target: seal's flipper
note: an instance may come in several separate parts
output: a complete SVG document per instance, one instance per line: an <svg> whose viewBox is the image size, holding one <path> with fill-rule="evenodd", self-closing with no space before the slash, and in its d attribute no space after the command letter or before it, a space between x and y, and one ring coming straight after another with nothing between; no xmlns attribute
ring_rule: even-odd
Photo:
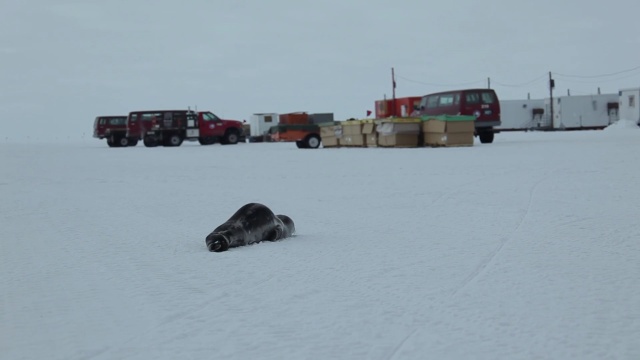
<svg viewBox="0 0 640 360"><path fill-rule="evenodd" d="M270 230L263 236L263 240L266 241L275 241L280 239L282 234L282 230L278 227L274 227L276 228Z"/></svg>

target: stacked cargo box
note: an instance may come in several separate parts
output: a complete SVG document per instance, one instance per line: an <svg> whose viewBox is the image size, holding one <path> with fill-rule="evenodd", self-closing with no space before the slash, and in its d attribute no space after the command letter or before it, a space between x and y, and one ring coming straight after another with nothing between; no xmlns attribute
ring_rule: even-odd
<svg viewBox="0 0 640 360"><path fill-rule="evenodd" d="M340 140L342 136L342 126L337 122L327 122L319 124L321 141L324 148L339 147L340 145Z"/></svg>
<svg viewBox="0 0 640 360"><path fill-rule="evenodd" d="M420 118L389 118L380 120L376 128L378 135L378 140L377 145L381 147L418 147L419 143L419 137L421 130L421 124L422 122Z"/></svg>
<svg viewBox="0 0 640 360"><path fill-rule="evenodd" d="M348 120L342 122L342 136L339 141L340 145L348 147L364 147L366 144L366 136L363 132L363 124L361 120Z"/></svg>
<svg viewBox="0 0 640 360"><path fill-rule="evenodd" d="M475 121L475 116L456 116L443 115L439 116L424 116L422 119L423 145L433 147L473 146L474 141Z"/></svg>
<svg viewBox="0 0 640 360"><path fill-rule="evenodd" d="M377 125L373 120L362 120L363 123L362 128L362 132L365 137L365 147L378 147L378 134L376 129Z"/></svg>

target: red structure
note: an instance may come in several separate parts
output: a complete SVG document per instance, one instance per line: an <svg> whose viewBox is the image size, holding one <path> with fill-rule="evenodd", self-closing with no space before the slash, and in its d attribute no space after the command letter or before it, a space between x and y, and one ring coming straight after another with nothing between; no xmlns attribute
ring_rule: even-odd
<svg viewBox="0 0 640 360"><path fill-rule="evenodd" d="M409 117L416 107L420 105L421 97L419 96L414 96L410 97L406 97L391 99L379 100L375 101L375 118L400 117Z"/></svg>

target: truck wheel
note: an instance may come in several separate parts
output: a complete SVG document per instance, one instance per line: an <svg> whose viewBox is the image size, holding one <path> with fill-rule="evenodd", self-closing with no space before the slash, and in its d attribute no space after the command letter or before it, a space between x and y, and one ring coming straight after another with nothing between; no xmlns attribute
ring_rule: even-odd
<svg viewBox="0 0 640 360"><path fill-rule="evenodd" d="M306 137L303 141L305 144L305 148L311 148L315 149L319 147L321 143L321 140L319 136L315 134L311 134Z"/></svg>
<svg viewBox="0 0 640 360"><path fill-rule="evenodd" d="M109 147L116 147L117 145L113 142L111 138L107 138L107 143Z"/></svg>
<svg viewBox="0 0 640 360"><path fill-rule="evenodd" d="M137 145L138 141L138 139L136 138L129 138L129 146L131 147L135 147Z"/></svg>
<svg viewBox="0 0 640 360"><path fill-rule="evenodd" d="M306 141L302 140L298 140L297 142L296 140L296 144L297 148L301 149L308 148L306 145Z"/></svg>
<svg viewBox="0 0 640 360"><path fill-rule="evenodd" d="M237 144L239 139L239 138L238 134L236 130L228 130L224 136L222 144Z"/></svg>
<svg viewBox="0 0 640 360"><path fill-rule="evenodd" d="M122 147L126 147L129 146L129 139L125 137L124 137L117 139L118 146Z"/></svg>
<svg viewBox="0 0 640 360"><path fill-rule="evenodd" d="M166 146L176 147L181 145L183 141L182 137L181 136L177 134L172 134L174 135L170 135L168 139L166 140L165 145Z"/></svg>
<svg viewBox="0 0 640 360"><path fill-rule="evenodd" d="M215 143L215 138L213 137L199 137L198 140L201 145L211 145Z"/></svg>
<svg viewBox="0 0 640 360"><path fill-rule="evenodd" d="M494 139L494 132L492 131L480 131L478 135L481 143L485 144L486 143L492 143Z"/></svg>
<svg viewBox="0 0 640 360"><path fill-rule="evenodd" d="M156 138L152 137L144 137L143 142L144 146L147 147L156 147L158 144L158 142Z"/></svg>

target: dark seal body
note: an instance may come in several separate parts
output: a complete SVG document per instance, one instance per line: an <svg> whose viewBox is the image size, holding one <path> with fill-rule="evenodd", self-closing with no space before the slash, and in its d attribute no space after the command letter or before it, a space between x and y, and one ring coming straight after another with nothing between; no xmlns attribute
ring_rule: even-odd
<svg viewBox="0 0 640 360"><path fill-rule="evenodd" d="M230 248L248 245L265 241L274 241L292 236L296 230L292 219L285 215L275 215L267 206L257 203L250 203L243 206L224 223L217 227L206 237L205 242L209 251L216 252L226 251Z"/></svg>

